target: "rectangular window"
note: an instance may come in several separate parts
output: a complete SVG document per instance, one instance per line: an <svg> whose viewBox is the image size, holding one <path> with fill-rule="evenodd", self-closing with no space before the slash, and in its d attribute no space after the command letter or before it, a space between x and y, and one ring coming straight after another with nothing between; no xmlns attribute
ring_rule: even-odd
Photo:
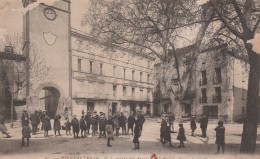
<svg viewBox="0 0 260 159"><path fill-rule="evenodd" d="M207 85L207 77L206 70L202 70L204 71L201 71L201 76L202 78L200 82L200 85Z"/></svg>
<svg viewBox="0 0 260 159"><path fill-rule="evenodd" d="M81 68L82 63L82 59L78 59L78 71L81 72L82 66Z"/></svg>
<svg viewBox="0 0 260 159"><path fill-rule="evenodd" d="M202 88L201 91L200 103L207 103L207 95L206 88Z"/></svg>
<svg viewBox="0 0 260 159"><path fill-rule="evenodd" d="M214 83L217 84L222 82L221 72L221 68L215 68L215 75L217 76L213 77L216 79L214 79Z"/></svg>
<svg viewBox="0 0 260 159"><path fill-rule="evenodd" d="M147 97L149 100L150 96L150 89L147 89Z"/></svg>
<svg viewBox="0 0 260 159"><path fill-rule="evenodd" d="M103 65L104 64L100 63L100 75L104 74L103 73Z"/></svg>
<svg viewBox="0 0 260 159"><path fill-rule="evenodd" d="M143 95L143 89L140 89L140 96L142 99Z"/></svg>
<svg viewBox="0 0 260 159"><path fill-rule="evenodd" d="M150 61L148 61L148 68L150 68Z"/></svg>
<svg viewBox="0 0 260 159"><path fill-rule="evenodd" d="M117 66L113 66L113 77L115 77L116 67Z"/></svg>
<svg viewBox="0 0 260 159"><path fill-rule="evenodd" d="M93 65L93 61L90 61L90 73L94 72L93 71L93 67L92 69Z"/></svg>
<svg viewBox="0 0 260 159"><path fill-rule="evenodd" d="M147 74L147 83L150 83L150 74Z"/></svg>
<svg viewBox="0 0 260 159"><path fill-rule="evenodd" d="M125 77L126 73L126 69L125 68L123 69L124 73L123 71L124 76L123 74L124 78L123 76L124 80L126 76Z"/></svg>
<svg viewBox="0 0 260 159"><path fill-rule="evenodd" d="M134 74L136 73L134 72L136 71L132 70L132 80L136 79L135 78Z"/></svg>
<svg viewBox="0 0 260 159"><path fill-rule="evenodd" d="M115 85L113 85L113 97L117 97L117 86Z"/></svg>
<svg viewBox="0 0 260 159"><path fill-rule="evenodd" d="M126 88L127 87L123 86L123 96L126 96L127 91L126 93Z"/></svg>
<svg viewBox="0 0 260 159"><path fill-rule="evenodd" d="M135 88L132 88L132 97L136 96L135 95Z"/></svg>
<svg viewBox="0 0 260 159"><path fill-rule="evenodd" d="M142 72L140 72L140 82L142 82Z"/></svg>
<svg viewBox="0 0 260 159"><path fill-rule="evenodd" d="M242 100L245 100L246 98L246 91L243 87L242 89Z"/></svg>
<svg viewBox="0 0 260 159"><path fill-rule="evenodd" d="M221 95L221 87L215 87L215 95L213 97L213 103L221 103L222 98Z"/></svg>

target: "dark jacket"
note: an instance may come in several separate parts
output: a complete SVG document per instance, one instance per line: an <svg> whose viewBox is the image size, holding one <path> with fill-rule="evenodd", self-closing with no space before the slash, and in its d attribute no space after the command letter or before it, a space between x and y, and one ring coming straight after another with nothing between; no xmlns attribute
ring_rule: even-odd
<svg viewBox="0 0 260 159"><path fill-rule="evenodd" d="M215 128L216 134L216 144L225 144L225 127L223 126L219 126Z"/></svg>
<svg viewBox="0 0 260 159"><path fill-rule="evenodd" d="M38 113L33 113L35 114L32 114L30 118L31 124L32 126L36 126L39 125L40 121L40 117L39 117Z"/></svg>
<svg viewBox="0 0 260 159"><path fill-rule="evenodd" d="M99 131L106 131L106 127L107 121L105 117L101 116L99 119Z"/></svg>
<svg viewBox="0 0 260 159"><path fill-rule="evenodd" d="M134 125L135 121L135 119L133 115L130 115L128 118L128 127L132 127Z"/></svg>
<svg viewBox="0 0 260 159"><path fill-rule="evenodd" d="M122 115L120 115L119 119L119 123L120 127L125 126L126 122L127 121L126 116Z"/></svg>
<svg viewBox="0 0 260 159"><path fill-rule="evenodd" d="M207 128L208 122L208 118L206 117L202 117L202 118L200 122L200 128L203 128L201 129L206 128Z"/></svg>
<svg viewBox="0 0 260 159"><path fill-rule="evenodd" d="M197 128L195 119L193 118L192 117L190 124L191 129L194 130Z"/></svg>
<svg viewBox="0 0 260 159"><path fill-rule="evenodd" d="M82 130L86 130L87 126L84 118L83 116L80 120L80 129Z"/></svg>
<svg viewBox="0 0 260 159"><path fill-rule="evenodd" d="M22 125L29 124L29 117L28 113L23 113L22 116L21 120L22 124Z"/></svg>
<svg viewBox="0 0 260 159"><path fill-rule="evenodd" d="M30 138L31 137L30 133L31 135L31 129L28 125L24 125L22 129L22 137L25 138Z"/></svg>
<svg viewBox="0 0 260 159"><path fill-rule="evenodd" d="M68 130L66 131L71 130L71 123L68 121L66 121L64 125L65 126L65 130Z"/></svg>
<svg viewBox="0 0 260 159"><path fill-rule="evenodd" d="M74 133L75 132L79 132L79 126L80 128L79 123L79 122L77 118L74 118L71 120L71 124L73 128Z"/></svg>
<svg viewBox="0 0 260 159"><path fill-rule="evenodd" d="M180 129L179 127L178 137L177 135L177 140L184 141L186 140L185 131L183 127L181 127Z"/></svg>
<svg viewBox="0 0 260 159"><path fill-rule="evenodd" d="M62 130L61 129L60 116L55 116L54 121L54 131Z"/></svg>
<svg viewBox="0 0 260 159"><path fill-rule="evenodd" d="M43 121L43 127L45 131L51 130L51 124L50 119L48 115L45 115L45 117Z"/></svg>

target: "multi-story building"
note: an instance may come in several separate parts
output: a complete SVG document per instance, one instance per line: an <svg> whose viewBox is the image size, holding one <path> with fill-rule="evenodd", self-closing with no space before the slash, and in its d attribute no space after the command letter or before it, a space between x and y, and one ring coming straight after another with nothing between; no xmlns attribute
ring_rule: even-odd
<svg viewBox="0 0 260 159"><path fill-rule="evenodd" d="M131 111L135 112L136 110L140 109L145 112L149 109L150 113L153 109L153 98L152 94L153 86L153 64L154 58L128 49L117 46L115 46L111 49L107 49L107 46L100 40L92 37L76 29L72 29L71 33L72 37L72 90L73 112L79 114L82 110L87 111L101 111L107 114L112 114L118 111L128 113Z"/></svg>
<svg viewBox="0 0 260 159"><path fill-rule="evenodd" d="M37 49L37 51L46 62L46 66L50 66L50 70L46 79L27 88L27 104L29 111L33 111L37 109L46 110L49 115L53 117L58 113L63 113L67 106L69 114L81 115L82 110L104 112L108 115L118 111L127 113L141 109L145 112L148 110L153 111L152 97L153 87L153 64L154 58L144 54L118 46L108 46L100 39L95 38L81 31L71 28L70 19L70 0L62 0L56 2L51 6L42 3L37 7L27 12L24 16L24 36L25 42L30 42L30 44L25 46L24 52L28 57L32 56L30 50Z"/></svg>
<svg viewBox="0 0 260 159"><path fill-rule="evenodd" d="M245 59L239 57L234 53L227 49L226 45L221 46L209 48L202 50L197 59L193 74L193 79L190 83L192 86L188 93L190 97L189 96L186 100L182 105L182 115L186 114L195 115L199 118L203 114L209 115L209 118L226 120L227 121L238 121L244 118L245 112L249 66ZM155 85L155 98L154 104L156 108L155 109L160 112L163 111L171 111L170 107L173 105L170 100L166 92L160 84ZM185 48L177 50L183 54L179 54L182 59L188 58L190 53L191 53L192 47L189 46L189 49ZM161 68L160 63L155 66L155 77L159 73ZM182 71L184 71L186 67L181 67Z"/></svg>

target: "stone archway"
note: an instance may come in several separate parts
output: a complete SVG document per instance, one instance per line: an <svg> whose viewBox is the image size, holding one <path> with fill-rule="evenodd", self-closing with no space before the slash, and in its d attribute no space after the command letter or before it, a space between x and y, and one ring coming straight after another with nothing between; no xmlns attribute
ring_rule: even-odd
<svg viewBox="0 0 260 159"><path fill-rule="evenodd" d="M60 91L56 88L55 87L47 86L48 87L43 87L39 93L38 97L39 101L40 107L45 108L46 112L50 117L50 118L54 118L57 112L61 95Z"/></svg>

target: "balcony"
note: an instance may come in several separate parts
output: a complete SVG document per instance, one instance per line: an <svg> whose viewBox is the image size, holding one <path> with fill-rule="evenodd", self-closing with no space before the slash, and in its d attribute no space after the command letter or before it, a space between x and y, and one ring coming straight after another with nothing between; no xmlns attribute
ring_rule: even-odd
<svg viewBox="0 0 260 159"><path fill-rule="evenodd" d="M222 81L221 77L213 77L213 84L221 84L222 82Z"/></svg>
<svg viewBox="0 0 260 159"><path fill-rule="evenodd" d="M213 103L221 103L222 101L222 100L221 96L213 96Z"/></svg>
<svg viewBox="0 0 260 159"><path fill-rule="evenodd" d="M98 93L94 93L80 92L76 92L73 94L73 98L79 98L94 99L108 99L108 94Z"/></svg>
<svg viewBox="0 0 260 159"><path fill-rule="evenodd" d="M207 103L207 97L200 97L199 99L200 103Z"/></svg>
<svg viewBox="0 0 260 159"><path fill-rule="evenodd" d="M201 86L206 85L207 85L207 78L205 78L201 80L200 79L199 83Z"/></svg>
<svg viewBox="0 0 260 159"><path fill-rule="evenodd" d="M140 97L132 96L123 96L121 99L121 100L126 101L146 101L151 102L151 98L147 96Z"/></svg>

